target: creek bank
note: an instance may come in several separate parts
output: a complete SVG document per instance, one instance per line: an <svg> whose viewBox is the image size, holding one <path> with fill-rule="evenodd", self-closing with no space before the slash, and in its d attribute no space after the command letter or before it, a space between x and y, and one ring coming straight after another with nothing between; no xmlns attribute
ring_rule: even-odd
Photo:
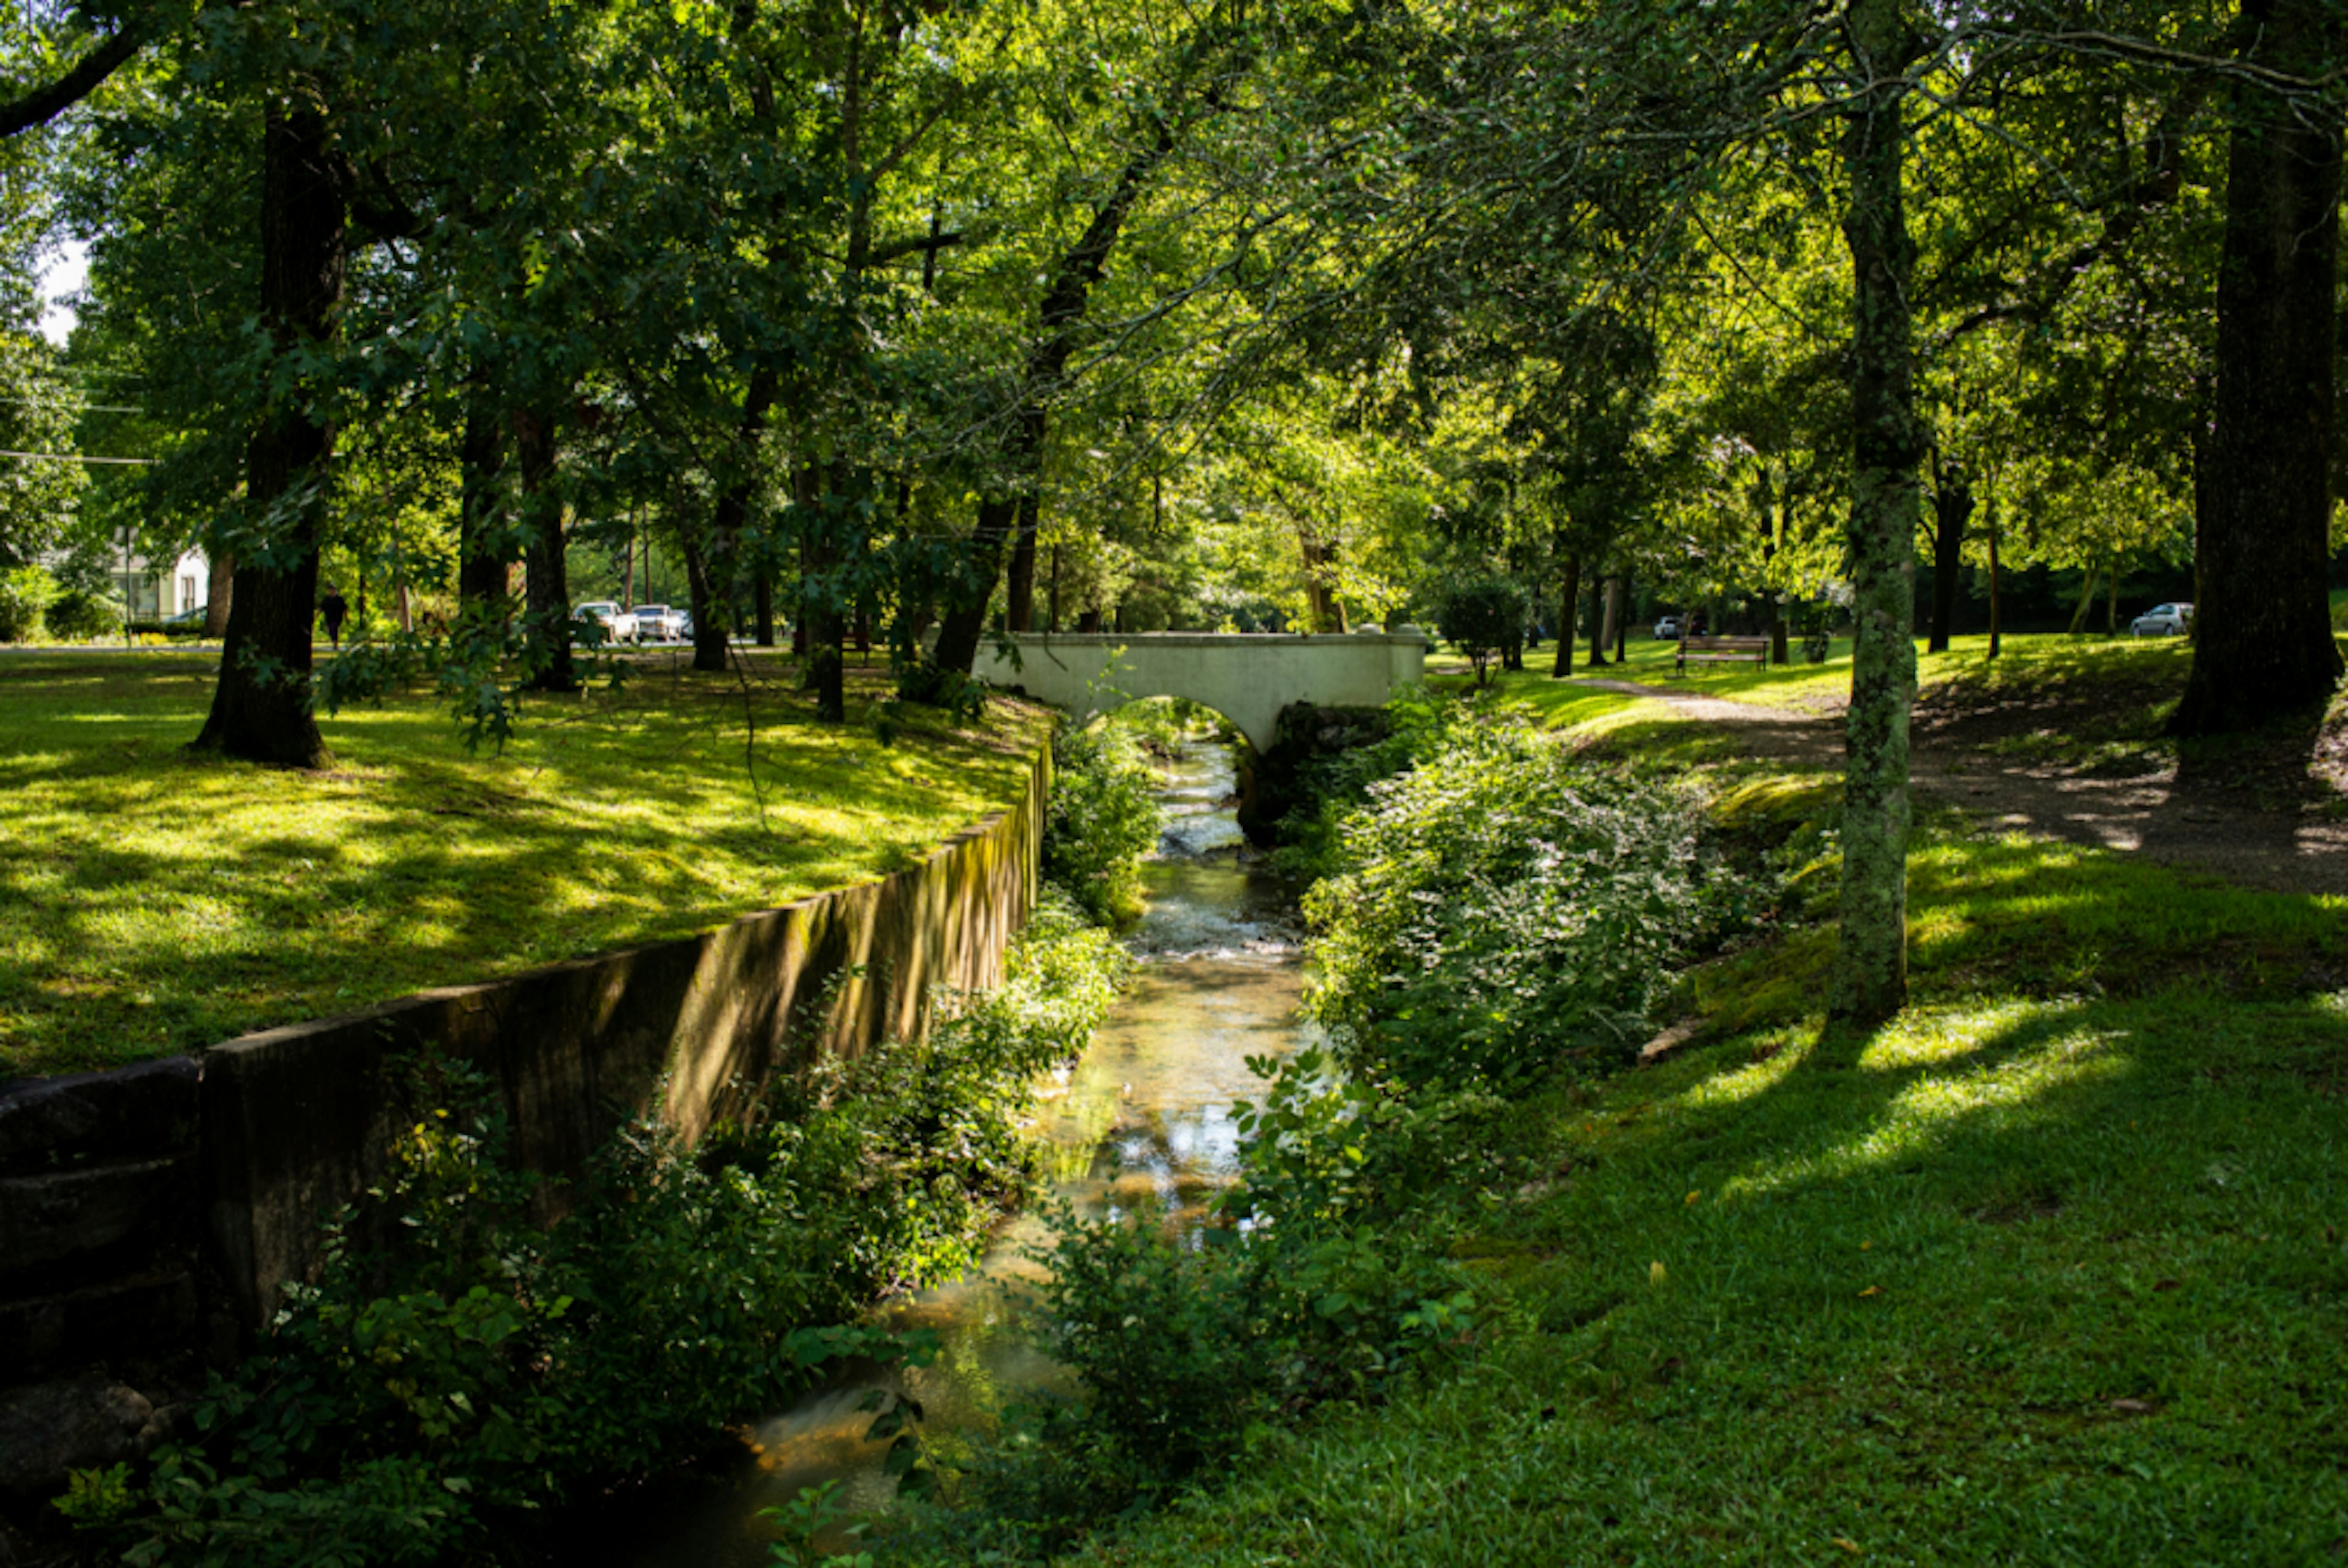
<svg viewBox="0 0 2348 1568"><path fill-rule="evenodd" d="M1069 1373L1037 1344L1036 1295L1054 1234L1048 1213L1059 1205L1084 1218L1148 1210L1192 1225L1238 1174L1241 1135L1232 1104L1261 1091L1249 1060L1284 1057L1298 1047L1303 971L1292 887L1240 859L1243 838L1233 818L1234 750L1191 741L1174 749L1159 790L1158 852L1142 868L1146 912L1122 937L1138 965L1086 1051L1044 1084L1033 1130L1045 1149L1048 1193L1009 1219L968 1275L892 1304L881 1316L891 1327L934 1332L941 1347L934 1361L892 1372L850 1374L747 1430L739 1460L692 1482L597 1513L582 1532L607 1562L628 1568L747 1568L766 1563L774 1532L760 1512L792 1503L805 1488L835 1485L833 1505L850 1514L890 1508L897 1485L885 1465L893 1439L870 1440L872 1399L917 1400L926 1445L947 1454L993 1428L1007 1404L1075 1391Z"/></svg>
<svg viewBox="0 0 2348 1568"><path fill-rule="evenodd" d="M741 1112L778 1067L860 1056L880 1040L918 1038L938 988L983 991L1001 981L1004 948L1035 903L1051 771L1048 753L1037 754L1017 801L948 840L914 868L740 919L699 936L572 962L494 983L435 990L356 1013L233 1040L201 1054L104 1073L18 1083L0 1093L0 1384L39 1410L61 1399L88 1415L92 1440L57 1451L34 1444L0 1492L41 1492L53 1471L121 1459L116 1389L163 1407L248 1343L276 1309L281 1286L312 1272L325 1216L382 1182L397 1132L425 1110L406 1099L397 1065L426 1046L475 1066L492 1087L519 1167L541 1178L532 1204L541 1221L561 1214L571 1180L628 1117L654 1104L686 1138ZM128 1451L143 1452L156 1434L142 1419Z"/></svg>

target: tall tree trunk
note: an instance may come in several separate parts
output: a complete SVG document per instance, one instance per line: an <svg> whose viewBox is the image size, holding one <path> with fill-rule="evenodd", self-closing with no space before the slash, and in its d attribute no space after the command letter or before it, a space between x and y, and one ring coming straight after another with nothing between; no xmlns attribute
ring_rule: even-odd
<svg viewBox="0 0 2348 1568"><path fill-rule="evenodd" d="M1913 354L1910 297L1914 250L1903 214L1904 70L1915 46L1900 0L1850 0L1846 23L1855 66L1866 83L1849 116L1842 151L1850 190L1844 229L1855 275L1851 382L1854 466L1849 556L1853 567L1855 640L1842 831L1840 921L1829 1010L1839 1022L1871 1027L1898 1012L1906 999L1906 856L1910 827L1909 731L1917 666L1912 637L1914 541L1921 508L1919 469L1924 445L1913 402Z"/></svg>
<svg viewBox="0 0 2348 1568"><path fill-rule="evenodd" d="M2002 652L2000 526L1996 507L1996 496L1993 489L1985 504L1985 528L1988 557L1989 595L1988 658L1995 660Z"/></svg>
<svg viewBox="0 0 2348 1568"><path fill-rule="evenodd" d="M1592 577L1589 596L1589 627L1591 641L1588 662L1592 670L1604 667L1608 661L1604 653L1603 596L1604 580L1602 577Z"/></svg>
<svg viewBox="0 0 2348 1568"><path fill-rule="evenodd" d="M762 566L756 574L754 589L755 646L770 649L775 646L773 588L771 569Z"/></svg>
<svg viewBox="0 0 2348 1568"><path fill-rule="evenodd" d="M502 484L506 455L506 420L488 393L479 393L468 399L460 448L460 488L458 592L460 610L503 601L511 591L510 564L511 552Z"/></svg>
<svg viewBox="0 0 2348 1568"><path fill-rule="evenodd" d="M747 384L734 439L738 459L747 470L724 487L713 508L708 538L702 555L703 569L693 584L694 670L720 673L728 668L728 642L734 628L734 598L740 574L740 541L756 500L758 481L755 472L756 452L781 389L778 374L767 366L755 369Z"/></svg>
<svg viewBox="0 0 2348 1568"><path fill-rule="evenodd" d="M1617 664L1625 662L1628 630L1629 600L1629 581L1626 574L1617 574L1609 579L1607 594L1607 640L1613 649Z"/></svg>
<svg viewBox="0 0 2348 1568"><path fill-rule="evenodd" d="M204 631L204 637L216 639L224 636L232 598L234 562L232 556L221 548L209 563L209 579Z"/></svg>
<svg viewBox="0 0 2348 1568"><path fill-rule="evenodd" d="M973 669L994 584L1003 572L1003 543L1020 516L1021 501L1038 492L1048 410L1058 395L1087 312L1091 289L1099 282L1127 217L1148 180L1176 144L1177 118L1169 114L1160 118L1153 142L1134 155L1077 241L1061 257L1038 313L1039 334L1026 359L1021 398L1006 444L1005 468L1012 478L1004 495L982 497L962 580L948 595L932 662L907 682L907 694L922 701L954 694Z"/></svg>
<svg viewBox="0 0 2348 1568"><path fill-rule="evenodd" d="M234 569L221 671L209 716L193 745L235 757L298 767L321 766L328 757L314 716L310 685L320 520L335 433L302 403L306 391L297 386L263 413L247 446L246 505L269 533L273 548L249 553ZM322 343L332 334L343 291L346 256L346 206L335 179L332 131L321 108L297 99L273 105L265 112L260 231L262 315L278 354L290 358Z"/></svg>
<svg viewBox="0 0 2348 1568"><path fill-rule="evenodd" d="M573 692L581 686L572 657L564 504L557 481L557 427L553 417L532 411L520 411L511 418L521 490L521 517L525 527L526 623L533 669L528 682L530 689L546 692Z"/></svg>
<svg viewBox="0 0 2348 1568"><path fill-rule="evenodd" d="M1976 502L1962 467L1955 464L1943 465L1935 460L1935 487L1931 500L1934 514L1932 610L1928 641L1928 651L1947 651L1953 633L1964 530Z"/></svg>
<svg viewBox="0 0 2348 1568"><path fill-rule="evenodd" d="M802 565L798 617L807 629L806 687L816 694L817 717L830 723L844 721L844 643L847 623L837 574L838 554L830 531L836 523L832 507L839 500L837 482L812 465L806 465L796 477L797 500L792 511L798 518Z"/></svg>
<svg viewBox="0 0 2348 1568"><path fill-rule="evenodd" d="M2107 569L2106 637L2116 636L2117 628L2117 607L2119 593L2120 564L2116 557Z"/></svg>
<svg viewBox="0 0 2348 1568"><path fill-rule="evenodd" d="M2212 419L2197 521L2198 625L2187 691L2170 726L2184 735L2230 731L2322 702L2335 689L2343 669L2331 625L2327 593L2341 172L2341 136L2330 106L2312 94L2285 103L2261 87L2240 81L2233 87L2224 246L2217 292L2217 342ZM2343 31L2326 0L2243 0L2247 57L2262 67L2319 79L2337 66Z"/></svg>
<svg viewBox="0 0 2348 1568"><path fill-rule="evenodd" d="M1034 588L1040 513L1040 497L1032 492L1021 496L1006 580L1006 628L1011 632L1024 634L1034 631Z"/></svg>
<svg viewBox="0 0 2348 1568"><path fill-rule="evenodd" d="M2083 578L2079 600L2067 630L2067 636L2077 637L2083 635L2089 612L2093 605L2097 579L2096 567L2090 564L2082 569Z"/></svg>
<svg viewBox="0 0 2348 1568"><path fill-rule="evenodd" d="M1555 641L1552 677L1560 678L1571 675L1576 630L1576 616L1580 590L1581 561L1578 556L1568 557L1560 599L1560 621Z"/></svg>

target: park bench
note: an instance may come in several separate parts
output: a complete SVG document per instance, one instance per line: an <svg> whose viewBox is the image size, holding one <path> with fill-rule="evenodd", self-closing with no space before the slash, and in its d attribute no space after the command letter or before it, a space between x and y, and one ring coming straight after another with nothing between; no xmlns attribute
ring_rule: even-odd
<svg viewBox="0 0 2348 1568"><path fill-rule="evenodd" d="M1681 638L1675 675L1684 675L1688 663L1720 664L1748 662L1766 669L1770 647L1770 639L1765 636L1690 636Z"/></svg>

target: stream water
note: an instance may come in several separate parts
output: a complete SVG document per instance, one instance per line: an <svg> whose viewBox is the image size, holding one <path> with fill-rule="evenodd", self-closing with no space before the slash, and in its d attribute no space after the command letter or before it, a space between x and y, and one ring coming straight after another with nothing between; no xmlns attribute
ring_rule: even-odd
<svg viewBox="0 0 2348 1568"><path fill-rule="evenodd" d="M1051 1194L1086 1214L1109 1213L1145 1199L1178 1215L1195 1211L1234 1174L1238 1141L1229 1108L1257 1090L1245 1059L1294 1049L1302 979L1292 900L1278 882L1243 864L1241 835L1232 812L1233 759L1222 745L1189 742L1163 770L1161 847L1146 868L1148 911L1126 938L1142 965L1085 1056L1043 1091L1037 1129L1050 1145ZM859 1408L872 1382L830 1389L763 1422L752 1437L750 1462L732 1481L662 1509L642 1536L622 1525L604 1542L607 1561L634 1568L745 1568L766 1562L768 1531L757 1515L810 1486L837 1480L845 1508L861 1513L885 1506L894 1483L880 1471L885 1445L863 1440L872 1415ZM985 1421L1008 1399L1060 1386L1066 1375L1037 1349L1024 1325L1023 1286L1041 1273L1034 1253L1049 1239L1045 1221L1033 1210L1004 1225L972 1274L891 1307L891 1321L934 1329L943 1347L937 1362L885 1383L921 1402L928 1431L946 1434Z"/></svg>

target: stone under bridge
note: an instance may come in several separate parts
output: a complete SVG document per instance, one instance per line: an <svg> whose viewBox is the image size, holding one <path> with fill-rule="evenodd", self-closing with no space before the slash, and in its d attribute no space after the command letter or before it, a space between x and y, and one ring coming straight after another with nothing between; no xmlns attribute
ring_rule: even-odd
<svg viewBox="0 0 2348 1568"><path fill-rule="evenodd" d="M982 649L973 671L996 684L1069 709L1079 722L1132 701L1160 696L1184 697L1218 712L1241 731L1259 752L1270 745L1280 710L1292 703L1377 706L1398 686L1423 679L1428 641L1416 627L1397 631L1313 635L1242 633L1033 634L1013 637L1016 661L993 641Z"/></svg>

